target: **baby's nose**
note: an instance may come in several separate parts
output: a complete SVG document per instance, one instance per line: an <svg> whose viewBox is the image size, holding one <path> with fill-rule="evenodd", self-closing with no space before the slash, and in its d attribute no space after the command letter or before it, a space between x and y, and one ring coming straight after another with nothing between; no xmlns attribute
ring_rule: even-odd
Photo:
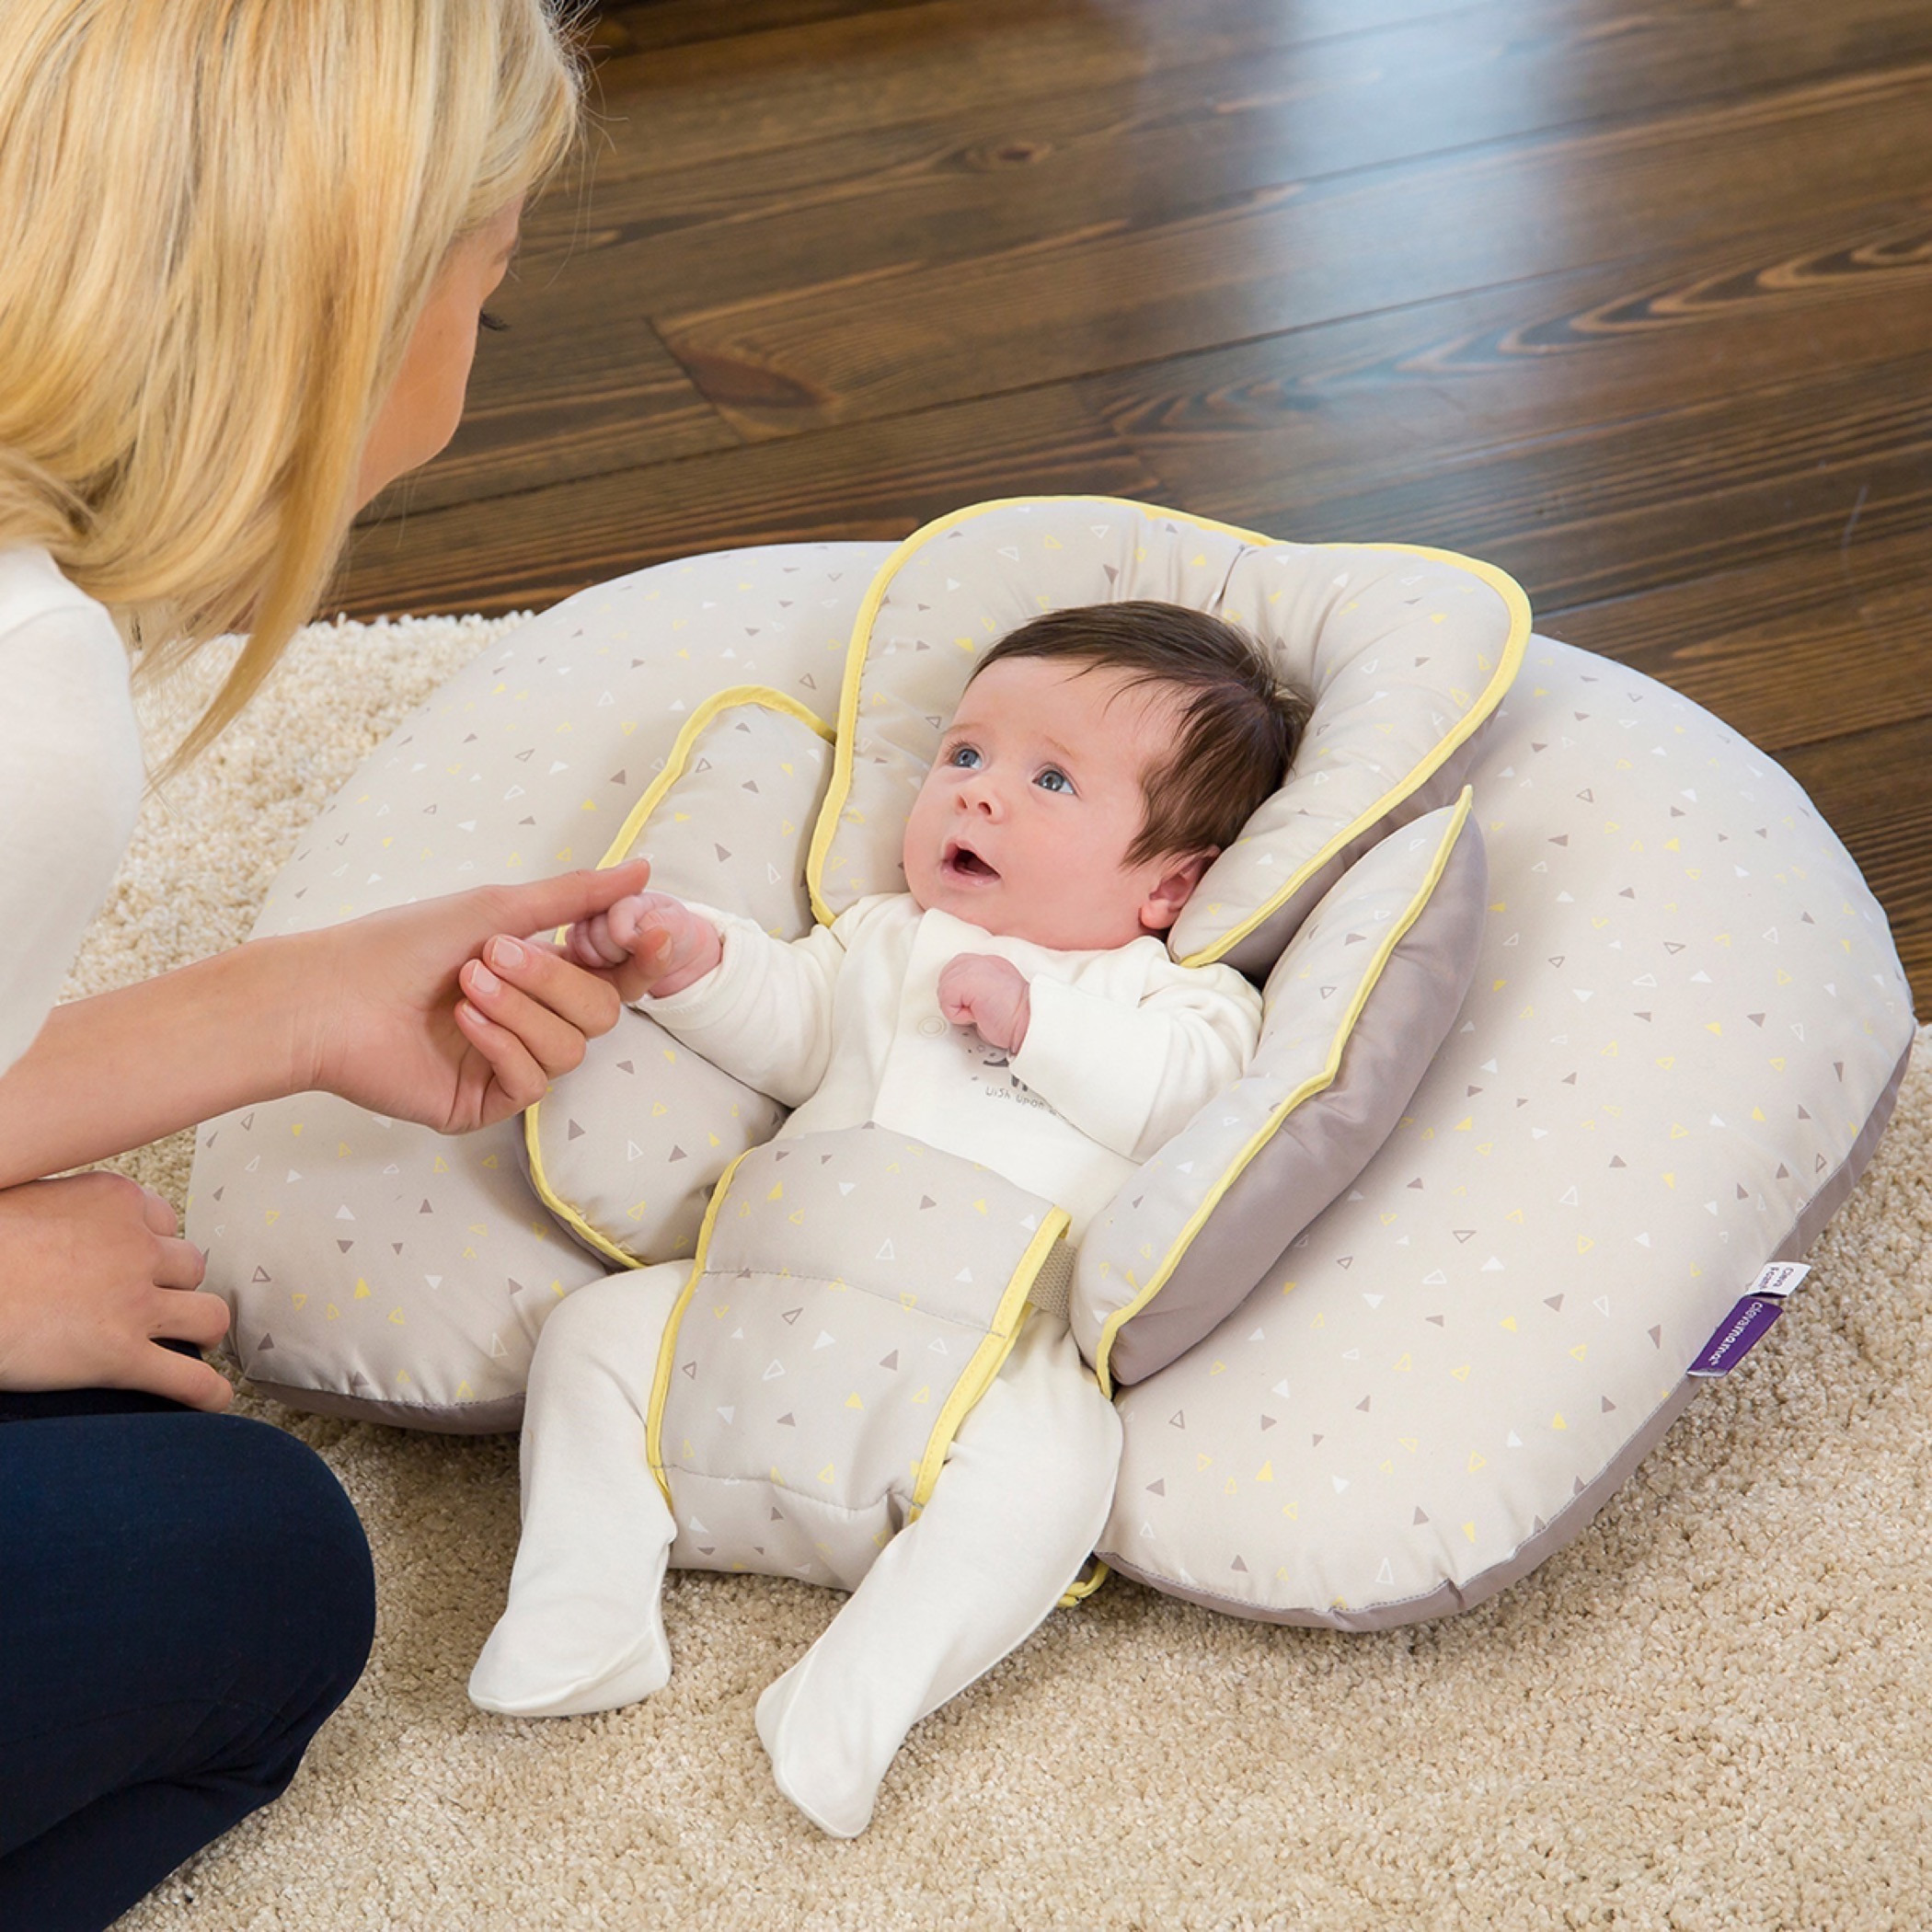
<svg viewBox="0 0 1932 1932"><path fill-rule="evenodd" d="M989 774L976 772L960 791L961 802L967 810L996 817L1002 810L1002 802L997 786Z"/></svg>

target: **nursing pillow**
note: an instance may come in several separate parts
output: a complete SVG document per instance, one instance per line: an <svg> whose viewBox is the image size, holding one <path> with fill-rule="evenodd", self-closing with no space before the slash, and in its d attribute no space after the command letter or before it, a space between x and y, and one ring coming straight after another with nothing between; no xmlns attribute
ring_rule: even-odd
<svg viewBox="0 0 1932 1932"><path fill-rule="evenodd" d="M1520 592L1480 564L1395 547L1286 546L1129 502L1070 500L977 506L900 546L817 546L730 553L656 568L567 601L489 650L385 745L329 807L272 891L259 930L288 931L438 890L648 848L665 882L783 929L890 886L905 801L975 652L1041 608L1123 596L1188 603L1243 621L1316 696L1315 716L1291 780L1212 870L1172 941L1185 958L1228 958L1268 984L1269 1029L1251 1073L1156 1158L1087 1232L1071 1285L1075 1335L1119 1394L1126 1461L1101 1555L1153 1585L1248 1616L1364 1627L1434 1615L1478 1599L1578 1532L1694 1388L1683 1373L1765 1261L1802 1251L1871 1151L1910 1045L1910 1001L1880 914L1844 851L1777 766L1697 707L1638 675L1526 633ZM316 1095L242 1110L202 1130L190 1213L250 1378L295 1405L448 1430L510 1426L534 1334L555 1300L627 1257L685 1251L717 1178L773 1119L635 1014L522 1126L449 1142Z"/></svg>
<svg viewBox="0 0 1932 1932"><path fill-rule="evenodd" d="M1083 525L1020 501L983 507L921 531L879 572L861 607L845 674L829 787L815 721L776 693L728 690L692 720L603 862L646 855L667 891L747 914L786 937L810 923L778 881L796 884L826 923L867 894L904 889L900 845L906 815L981 652L1040 610L1155 595L1213 609L1243 625L1314 707L1303 751L1280 791L1207 873L1170 948L1195 961L1242 955L1274 969L1282 936L1328 888L1285 967L1269 979L1264 1039L1246 1078L1140 1174L1084 1242L1072 1303L1075 1336L1106 1386L1149 1374L1201 1339L1361 1167L1392 1127L1465 994L1481 924L1485 868L1466 796L1409 835L1389 834L1445 776L1513 674L1529 626L1521 592L1498 571L1434 553L1264 545L1188 519L1099 504ZM530 1120L533 1179L562 1223L619 1262L681 1259L722 1167L774 1125L759 1098L685 1054L706 1092L663 1087L680 1057L650 1020L633 1015ZM650 1104L677 1140L678 1170L623 1121L640 1111L638 1065L652 1068L663 1094ZM818 804L805 865L794 868L808 801ZM767 883L734 875L749 850L767 868ZM744 822L754 797L770 822L760 837ZM927 1239L943 1247L968 1235L933 1224ZM1353 870L1346 860L1374 839L1383 843Z"/></svg>

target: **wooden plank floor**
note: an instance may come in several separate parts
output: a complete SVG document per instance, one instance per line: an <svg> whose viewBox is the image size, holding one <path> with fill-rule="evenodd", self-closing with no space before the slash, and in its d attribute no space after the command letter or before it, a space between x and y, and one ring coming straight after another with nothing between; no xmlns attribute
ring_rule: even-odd
<svg viewBox="0 0 1932 1932"><path fill-rule="evenodd" d="M1890 913L1923 1012L1932 1013L1932 14L1928 0L635 0L596 18L598 126L590 169L531 213L516 275L491 305L513 326L482 339L467 421L450 451L365 516L339 595L351 614L538 607L592 581L666 558L754 542L900 536L943 510L995 494L1087 491L1140 496L1292 538L1427 541L1495 559L1525 584L1545 632L1629 662L1690 694L1784 760L1846 841Z"/></svg>

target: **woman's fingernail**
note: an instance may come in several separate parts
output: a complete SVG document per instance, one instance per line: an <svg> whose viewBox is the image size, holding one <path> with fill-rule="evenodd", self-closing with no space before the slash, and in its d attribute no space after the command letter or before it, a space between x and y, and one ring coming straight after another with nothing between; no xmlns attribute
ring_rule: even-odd
<svg viewBox="0 0 1932 1932"><path fill-rule="evenodd" d="M520 943L509 937L499 937L491 942L489 949L489 957L497 966L506 971L513 971L523 963L525 951Z"/></svg>
<svg viewBox="0 0 1932 1932"><path fill-rule="evenodd" d="M469 991L474 995L489 995L500 990L501 983L479 960L474 967L469 983Z"/></svg>

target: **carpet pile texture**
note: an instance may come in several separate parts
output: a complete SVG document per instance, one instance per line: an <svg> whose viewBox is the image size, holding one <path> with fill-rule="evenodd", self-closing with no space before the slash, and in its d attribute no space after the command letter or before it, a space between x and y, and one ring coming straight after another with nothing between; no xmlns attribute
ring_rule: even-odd
<svg viewBox="0 0 1932 1932"><path fill-rule="evenodd" d="M805 1649L836 1607L830 1593L767 1580L673 1575L665 1609L676 1669L669 1689L638 1708L586 1719L511 1722L472 1709L464 1679L501 1603L517 1533L515 1440L437 1438L298 1415L243 1391L237 1406L300 1434L339 1472L371 1534L381 1591L378 1644L365 1680L317 1741L288 1797L212 1846L122 1922L128 1932L722 1927L737 1932L951 1927L1172 1932L1191 1928L1659 1927L1909 1932L1932 1922L1932 1035L1924 1035L1892 1130L1785 1321L1734 1375L1710 1386L1584 1535L1513 1589L1462 1617L1370 1637L1268 1627L1222 1617L1116 1580L914 1732L862 1840L821 1838L775 1791L751 1723L756 1694ZM268 690L202 764L151 800L114 895L87 937L68 995L98 991L239 941L301 828L395 723L510 619L312 626ZM114 1164L181 1202L191 1152L185 1133ZM150 707L157 749L221 669L218 651Z"/></svg>

